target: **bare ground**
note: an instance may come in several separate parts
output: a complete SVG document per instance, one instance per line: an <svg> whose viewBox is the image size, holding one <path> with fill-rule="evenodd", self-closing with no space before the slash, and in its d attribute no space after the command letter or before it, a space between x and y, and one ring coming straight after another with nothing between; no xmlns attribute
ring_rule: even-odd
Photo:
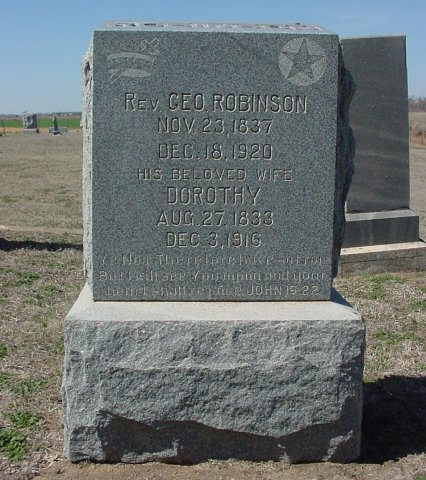
<svg viewBox="0 0 426 480"><path fill-rule="evenodd" d="M410 201L411 207L420 217L420 238L426 241L426 146L410 145Z"/></svg>
<svg viewBox="0 0 426 480"><path fill-rule="evenodd" d="M426 146L426 112L409 112L409 119L410 141L414 144Z"/></svg>
<svg viewBox="0 0 426 480"><path fill-rule="evenodd" d="M137 465L70 464L62 455L61 403L60 389L63 350L62 335L63 319L83 286L81 236L64 232L81 228L80 200L81 196L81 135L74 133L61 136L11 134L0 138L0 170L2 189L0 196L0 224L18 227L13 231L0 230L0 432L10 432L9 451L1 450L5 443L0 436L0 479L29 479L37 475L44 479L189 479L243 479L300 480L391 479L426 480L426 276L424 272L393 275L367 275L338 279L336 287L363 314L367 327L367 345L364 392L364 411L362 455L359 461L346 465L323 463L291 466L279 463L211 462L190 466L157 464ZM413 209L421 215L422 231L425 237L426 200L425 196L426 148L411 149L411 184ZM12 460L9 455L21 452L22 460Z"/></svg>
<svg viewBox="0 0 426 480"><path fill-rule="evenodd" d="M1 186L0 199L0 225L54 227L73 229L82 227L81 208L82 195L81 164L82 138L81 133L73 131L67 134L55 136L47 134L27 134L17 133L9 134L0 137L0 181Z"/></svg>

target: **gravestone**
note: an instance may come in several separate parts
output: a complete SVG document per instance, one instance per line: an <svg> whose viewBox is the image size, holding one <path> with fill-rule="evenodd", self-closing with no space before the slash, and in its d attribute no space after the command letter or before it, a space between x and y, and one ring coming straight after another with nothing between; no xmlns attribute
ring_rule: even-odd
<svg viewBox="0 0 426 480"><path fill-rule="evenodd" d="M37 121L37 114L24 114L22 118L23 120L23 133L39 133L39 131Z"/></svg>
<svg viewBox="0 0 426 480"><path fill-rule="evenodd" d="M329 300L333 267L333 203L336 136L337 68L337 38L320 30L271 28L266 36L249 27L236 33L229 27L219 36L220 27L185 29L172 26L168 32L130 26L135 36L126 35L130 27L106 27L94 34L93 64L97 67L93 90L93 115L99 123L91 144L94 161L86 161L86 191L91 190L91 204L86 206L89 221L86 263L87 275L96 300ZM199 43L186 50L195 36ZM304 30L310 34L306 38L300 35ZM323 89L318 93L319 80Z"/></svg>
<svg viewBox="0 0 426 480"><path fill-rule="evenodd" d="M344 204L350 180L353 143L347 115L353 85L342 63L337 36L320 27L304 25L190 24L130 22L109 22L94 32L93 40L83 61L84 193L84 258L88 283L66 319L63 393L66 454L72 460L191 463L210 459L281 460L291 462L327 460L348 462L359 455L364 333L362 318L332 289L344 228Z"/></svg>
<svg viewBox="0 0 426 480"><path fill-rule="evenodd" d="M53 127L52 126L52 131L51 133L54 135L61 135L61 133L58 127L58 123L57 120L56 115L53 115L52 119L52 123ZM49 128L49 132L50 134L50 129Z"/></svg>
<svg viewBox="0 0 426 480"><path fill-rule="evenodd" d="M406 61L405 35L349 38L342 39L344 60L357 86L350 108L350 121L356 140L355 172L347 202L347 229L344 246L349 247L408 242L417 242L419 238L419 217L410 208L409 161L407 74Z"/></svg>

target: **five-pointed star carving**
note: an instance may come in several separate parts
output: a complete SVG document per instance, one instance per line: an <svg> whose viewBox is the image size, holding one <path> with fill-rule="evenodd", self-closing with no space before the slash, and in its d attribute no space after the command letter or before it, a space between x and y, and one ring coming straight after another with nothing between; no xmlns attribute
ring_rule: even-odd
<svg viewBox="0 0 426 480"><path fill-rule="evenodd" d="M302 72L306 75L313 81L315 80L315 74L313 70L312 71L312 66L324 56L320 54L313 54L309 52L307 46L306 39L304 38L297 52L285 52L292 62L292 66L288 76L290 78Z"/></svg>

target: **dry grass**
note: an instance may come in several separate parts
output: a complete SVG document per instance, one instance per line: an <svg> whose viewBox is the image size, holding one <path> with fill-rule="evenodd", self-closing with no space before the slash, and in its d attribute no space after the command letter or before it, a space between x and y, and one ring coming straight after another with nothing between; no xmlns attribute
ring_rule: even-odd
<svg viewBox="0 0 426 480"><path fill-rule="evenodd" d="M426 147L415 147L411 144L410 149L410 207L420 216L420 238L426 239L426 161Z"/></svg>
<svg viewBox="0 0 426 480"><path fill-rule="evenodd" d="M426 130L426 112L410 112L409 115L409 120L410 126L414 132L419 130L424 129Z"/></svg>
<svg viewBox="0 0 426 480"><path fill-rule="evenodd" d="M409 115L410 137L410 142L422 145L426 145L426 112L410 112Z"/></svg>
<svg viewBox="0 0 426 480"><path fill-rule="evenodd" d="M0 182L2 186L0 196L0 224L11 225L39 226L69 228L81 228L82 224L81 203L82 196L81 163L82 139L81 133L73 132L59 136L43 134L10 134L0 137Z"/></svg>
<svg viewBox="0 0 426 480"><path fill-rule="evenodd" d="M62 329L64 317L77 296L83 284L81 264L81 238L43 235L31 236L9 233L6 239L0 237L0 352L4 352L0 359L0 425L5 431L12 432L19 441L19 434L26 439L7 451L0 452L0 471L7 472L10 468L25 471L36 469L61 452L61 406L59 386L61 381L63 349ZM10 465L10 456L20 452L19 447L23 448L23 460L15 467Z"/></svg>
<svg viewBox="0 0 426 480"><path fill-rule="evenodd" d="M358 276L353 279L343 278L336 282L338 288L364 316L367 322L368 342L369 346L366 357L365 381L370 382L375 381L379 378L391 375L422 376L426 374L426 276L422 272L399 275L393 274L368 275Z"/></svg>

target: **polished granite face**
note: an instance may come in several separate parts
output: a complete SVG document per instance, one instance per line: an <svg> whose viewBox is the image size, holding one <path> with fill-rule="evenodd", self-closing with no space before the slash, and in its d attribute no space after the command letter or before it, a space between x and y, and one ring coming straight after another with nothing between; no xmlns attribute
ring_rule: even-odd
<svg viewBox="0 0 426 480"><path fill-rule="evenodd" d="M342 38L343 55L346 68L350 71L356 85L356 91L350 106L350 122L356 140L355 171L347 203L347 211L355 213L362 212L375 212L410 208L409 173L408 110L407 75L405 43L405 36L373 36L373 37ZM393 243L390 239L384 243Z"/></svg>
<svg viewBox="0 0 426 480"><path fill-rule="evenodd" d="M95 300L226 301L257 301L328 300L331 289L338 83L338 37L320 27L301 25L168 24L135 22L109 23L94 32L93 42L84 60L85 142L85 258L87 275Z"/></svg>

